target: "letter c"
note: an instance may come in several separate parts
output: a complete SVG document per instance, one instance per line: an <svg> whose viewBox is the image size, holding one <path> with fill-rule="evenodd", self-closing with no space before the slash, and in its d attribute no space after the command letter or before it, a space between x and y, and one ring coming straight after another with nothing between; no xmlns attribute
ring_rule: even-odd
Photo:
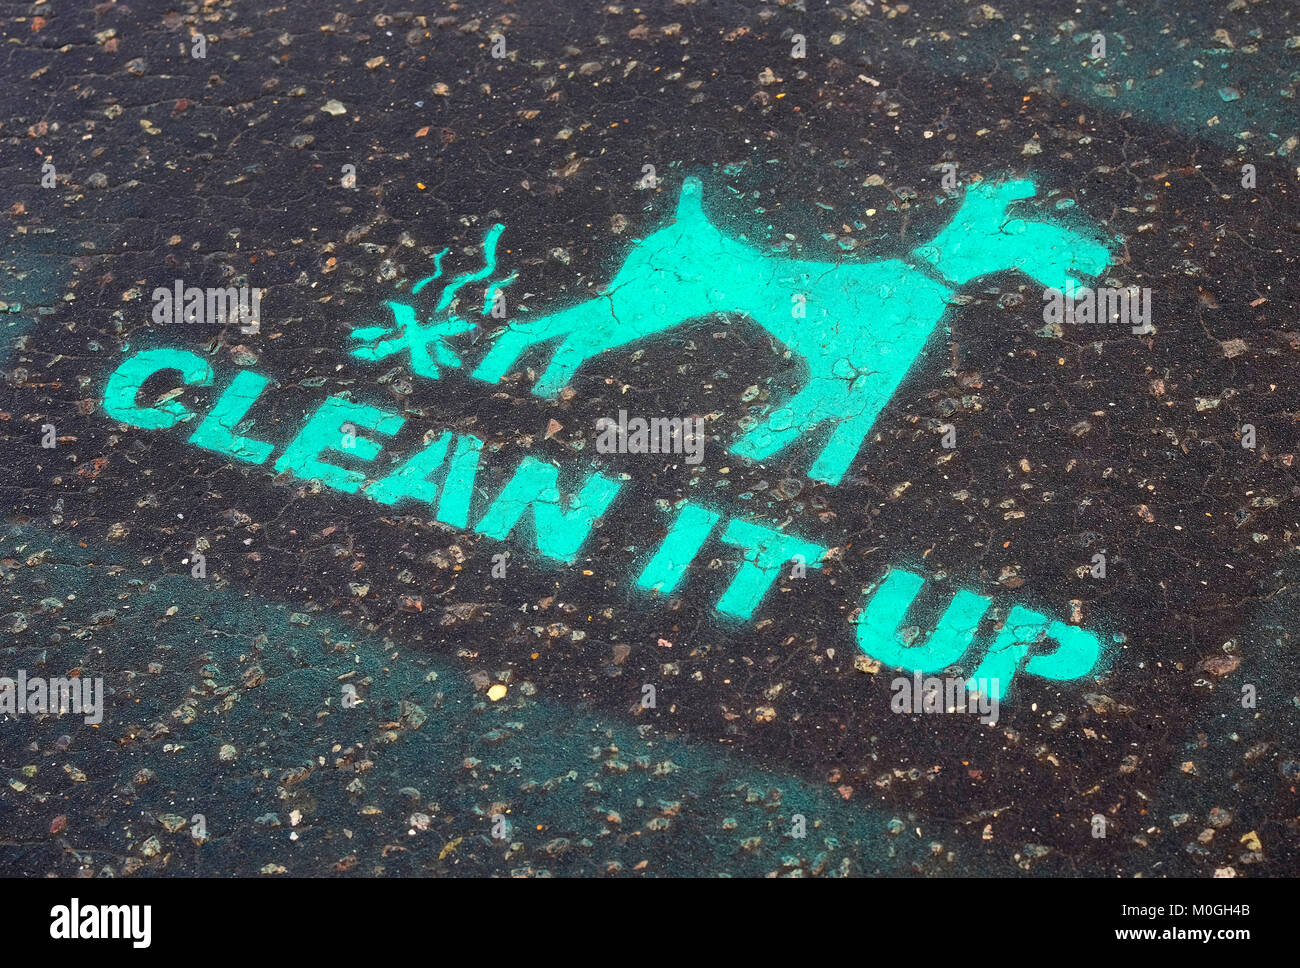
<svg viewBox="0 0 1300 968"><path fill-rule="evenodd" d="M167 429L181 421L193 417L192 412L174 400L167 400L150 407L137 407L136 399L143 384L156 373L168 370L180 371L184 386L209 386L213 380L213 371L206 361L192 352L169 348L157 348L140 352L124 361L109 378L104 392L104 410L108 415L121 422L139 428L152 430Z"/></svg>

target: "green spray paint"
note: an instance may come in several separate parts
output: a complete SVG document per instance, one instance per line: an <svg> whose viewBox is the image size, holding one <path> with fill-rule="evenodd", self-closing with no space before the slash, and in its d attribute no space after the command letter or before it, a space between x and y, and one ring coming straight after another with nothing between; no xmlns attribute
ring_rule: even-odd
<svg viewBox="0 0 1300 968"><path fill-rule="evenodd" d="M437 520L461 529L468 528L468 517L479 464L483 441L468 435L460 435L457 440L444 483L437 511Z"/></svg>
<svg viewBox="0 0 1300 968"><path fill-rule="evenodd" d="M348 493L356 493L366 481L365 474L359 470L347 469L320 459L321 455L331 451L345 454L356 460L371 461L381 452L382 445L355 432L360 427L385 435L393 435L403 426L405 419L398 415L340 397L331 397L326 399L305 424L274 466L277 472L289 472L302 479L318 479L326 486Z"/></svg>
<svg viewBox="0 0 1300 968"><path fill-rule="evenodd" d="M533 457L525 457L477 525L476 532L503 541L515 527L525 512L532 508L535 547L544 556L571 563L599 517L603 514L620 490L622 483L593 472L569 502L567 508L561 506L562 500L558 485L558 468Z"/></svg>
<svg viewBox="0 0 1300 968"><path fill-rule="evenodd" d="M518 272L512 272L509 276L501 280L494 281L486 288L481 315L486 316L490 315L496 294L517 280L518 276Z"/></svg>
<svg viewBox="0 0 1300 968"><path fill-rule="evenodd" d="M962 660L975 639L978 626L992 600L964 590L958 591L932 632L919 643L904 642L900 630L925 579L903 569L893 569L874 591L857 622L857 643L864 653L888 666L923 674L937 672ZM969 681L971 692L978 688L978 680L987 680L989 697L1000 700L1007 691L1034 643L1051 639L1059 645L1054 653L1032 656L1022 669L1026 674L1056 681L1073 680L1088 674L1096 666L1101 653L1100 641L1094 633L1056 621L1017 604L1011 609L1001 630L985 650Z"/></svg>
<svg viewBox="0 0 1300 968"><path fill-rule="evenodd" d="M454 369L461 366L460 357L447 341L451 337L473 330L474 324L448 310L459 291L466 285L489 277L496 269L496 244L506 226L498 223L489 228L484 241L484 265L481 269L456 276L443 289L433 311L433 318L423 324L418 321L415 306L391 300L384 303L393 316L394 322L391 326L378 325L355 327L349 337L362 344L351 351L354 357L372 362L408 352L412 372L429 379L440 379L443 368ZM435 257L435 274L421 280L412 287L412 294L416 294L442 274L442 259L449 251L445 249ZM483 314L488 314L490 300L496 290L515 280L513 276L489 286Z"/></svg>
<svg viewBox="0 0 1300 968"><path fill-rule="evenodd" d="M532 391L541 397L555 396L590 357L703 317L726 312L743 314L803 358L809 376L803 388L732 445L731 452L761 461L816 432L828 435L809 472L814 479L839 483L882 410L936 329L956 288L984 274L1016 269L1054 287L1068 278L1099 273L1111 262L1108 247L1052 222L1009 218L1007 205L1036 194L1032 180L984 183L969 188L950 226L909 257L862 264L819 262L762 252L714 227L702 209L702 182L690 177L683 184L674 221L635 244L613 279L596 297L565 310L507 325L472 375L489 383L501 380L524 352L545 342L560 341Z"/></svg>
<svg viewBox="0 0 1300 968"><path fill-rule="evenodd" d="M364 493L378 502L391 505L402 499L412 498L432 505L437 499L438 487L427 478L443 466L452 436L451 431L446 431L419 452L407 460L390 475L366 486Z"/></svg>
<svg viewBox="0 0 1300 968"><path fill-rule="evenodd" d="M412 286L411 290L412 294L418 294L427 284L440 278L442 274L442 259L449 253L449 247L445 247L442 251L436 254L434 258L435 268L435 273L419 281Z"/></svg>
<svg viewBox="0 0 1300 968"><path fill-rule="evenodd" d="M973 674L974 678L987 678L992 686L994 698L999 698L1008 688L1022 661L1034 644L1050 640L1055 641L1059 647L1052 653L1032 656L1023 666L1026 674L1057 681L1072 680L1088 674L1096 665L1101 653L1100 641L1095 634L1084 629L1053 620L1022 606L1013 606L1005 623Z"/></svg>
<svg viewBox="0 0 1300 968"><path fill-rule="evenodd" d="M405 425L403 416L341 397L329 397L309 416L274 468L350 494L360 490L384 505L410 500L436 506L436 520L466 529L484 442L472 436L443 432L382 479L368 483L364 472L321 459L329 451L355 461L373 461L383 449L380 443L357 434L361 428L393 436ZM504 541L531 509L534 546L541 555L570 563L620 491L621 483L592 472L566 502L559 489L559 468L527 456L492 502L474 530L489 537ZM970 651L991 600L967 591L958 591L932 631L917 643L901 639L900 630L925 580L903 569L891 571L870 597L856 626L859 648L883 662L923 675L962 661ZM1015 605L989 645L976 651L978 666L967 684L972 691L992 682L989 694L1000 701L1019 672L1055 681L1073 680L1092 673L1102 654L1097 635ZM787 562L801 558L804 567L821 568L827 548L752 521L730 519L719 540L743 549L739 567L714 607L721 615L750 620ZM175 370L185 386L210 386L213 372L203 357L181 350L163 348L143 351L125 359L110 376L105 387L104 410L116 420L144 429L167 429L196 416L167 395L148 408L136 405L144 383L157 374ZM267 459L274 445L234 433L271 380L250 370L237 374L189 439L198 446L259 465ZM687 502L635 582L642 590L672 593L722 520L722 514ZM1029 654L1049 641L1056 644L1055 651ZM445 467L441 489L435 482Z"/></svg>
<svg viewBox="0 0 1300 968"><path fill-rule="evenodd" d="M366 485L364 493L378 502L391 505L405 499L412 499L436 506L436 520L460 528L467 528L469 509L483 441L469 435L457 435L450 461L446 457L453 435L447 430L422 450L404 462L388 476ZM447 469L441 490L432 479L445 465Z"/></svg>
<svg viewBox="0 0 1300 968"><path fill-rule="evenodd" d="M871 598L857 622L857 641L865 653L887 665L925 674L939 671L960 660L974 639L978 624L991 603L989 599L964 590L958 591L934 629L924 641L909 645L904 643L899 633L906 615L925 580L920 576L901 569L892 569Z"/></svg>
<svg viewBox="0 0 1300 968"><path fill-rule="evenodd" d="M1010 217L1007 210L1012 203L1033 197L1037 190L1030 179L1001 182L985 182L968 189L952 221L929 242L916 247L911 254L930 264L954 287L964 285L984 275L1014 270L1031 277L1044 286L1065 289L1068 284L1082 286L1081 276L1098 276L1111 262L1109 247L1053 222Z"/></svg>
<svg viewBox="0 0 1300 968"><path fill-rule="evenodd" d="M441 367L456 368L462 365L459 356L446 342L447 338L474 329L473 324L454 316L444 321L421 324L417 321L415 307L391 300L383 303L394 316L394 325L358 327L352 331L350 338L373 344L354 349L351 354L359 359L378 361L403 352L409 352L411 369L418 375L431 379L438 379L441 375Z"/></svg>
<svg viewBox="0 0 1300 968"><path fill-rule="evenodd" d="M673 592L721 517L719 513L688 503L681 510L660 545L659 549L647 564L636 581L637 586L646 591L655 591L665 595Z"/></svg>
<svg viewBox="0 0 1300 968"><path fill-rule="evenodd" d="M826 548L749 521L732 518L720 539L727 543L740 546L744 551L743 560L733 580L715 606L718 611L734 618L748 620L769 590L784 566L798 557L807 568L820 568Z"/></svg>
<svg viewBox="0 0 1300 968"><path fill-rule="evenodd" d="M819 568L827 551L824 547L744 519L731 519L723 531L720 541L741 547L743 554L738 570L715 606L719 612L732 618L748 620L762 601L786 564L797 559L807 568ZM688 502L681 509L657 551L635 581L642 590L668 594L673 592L721 519L721 514Z"/></svg>
<svg viewBox="0 0 1300 968"><path fill-rule="evenodd" d="M483 243L484 253L484 265L480 270L464 273L454 278L444 289L435 308L434 313L440 313L448 309L459 290L468 284L488 278L496 269L496 244L505 227L498 222L490 228Z"/></svg>
<svg viewBox="0 0 1300 968"><path fill-rule="evenodd" d="M151 430L168 429L182 421L192 419L195 414L173 399L162 400L149 407L138 407L136 401L143 384L156 373L172 370L180 372L183 386L209 386L213 379L212 369L204 359L191 352L169 348L159 348L141 351L121 363L110 376L105 389L103 406L108 415L121 422L138 428Z"/></svg>
<svg viewBox="0 0 1300 968"><path fill-rule="evenodd" d="M190 442L202 448L230 455L240 460L259 465L266 461L273 449L272 444L235 434L234 430L245 418L248 412L267 386L273 383L271 379L251 371L240 371L190 438Z"/></svg>

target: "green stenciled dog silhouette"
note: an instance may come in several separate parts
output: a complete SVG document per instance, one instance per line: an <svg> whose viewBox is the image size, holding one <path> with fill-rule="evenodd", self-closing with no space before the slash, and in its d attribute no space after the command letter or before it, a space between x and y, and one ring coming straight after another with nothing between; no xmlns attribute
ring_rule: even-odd
<svg viewBox="0 0 1300 968"><path fill-rule="evenodd" d="M561 341L532 391L541 397L555 396L590 357L716 313L743 314L805 360L809 376L801 390L769 411L759 424L732 444L731 452L753 460L766 459L829 423L829 436L808 472L811 478L835 484L842 479L884 407L943 318L948 301L957 288L980 276L1010 270L1022 271L1045 286L1064 288L1067 281L1100 274L1112 261L1109 247L1052 221L1016 218L1006 212L1010 203L1035 196L1035 185L1028 179L981 183L967 189L951 222L938 235L901 258L866 263L810 261L761 251L724 233L703 214L701 180L684 180L674 221L636 243L613 279L594 298L540 318L514 321L502 331L472 375L480 380L498 382L528 348L557 339Z"/></svg>

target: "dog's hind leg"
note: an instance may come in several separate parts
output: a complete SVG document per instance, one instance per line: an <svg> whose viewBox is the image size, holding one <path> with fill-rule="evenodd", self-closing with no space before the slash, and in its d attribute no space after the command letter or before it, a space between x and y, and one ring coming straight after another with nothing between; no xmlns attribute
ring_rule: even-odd
<svg viewBox="0 0 1300 968"><path fill-rule="evenodd" d="M774 410L765 420L735 443L730 449L735 454L753 460L763 460L810 434L823 423L832 422L834 429L809 470L809 478L837 485L855 458L881 410L888 401L898 381L882 382L878 374L868 373L852 379L837 377L815 377L785 405Z"/></svg>
<svg viewBox="0 0 1300 968"><path fill-rule="evenodd" d="M586 330L608 321L608 305L605 299L597 297L570 308L538 318L512 321L496 340L472 373L474 378L488 382L498 382L515 363L524 352L538 344Z"/></svg>
<svg viewBox="0 0 1300 968"><path fill-rule="evenodd" d="M850 467L875 423L881 409L887 404L898 384L898 380L882 382L871 373L856 378L851 385L841 411L842 418L835 425L830 437L809 470L809 478L837 485Z"/></svg>
<svg viewBox="0 0 1300 968"><path fill-rule="evenodd" d="M708 315L713 311L703 287L668 289L660 272L652 267L641 267L630 260L606 293L576 308L582 310L534 387L533 394L551 398L567 385L584 362L592 357L678 325L689 320Z"/></svg>
<svg viewBox="0 0 1300 968"><path fill-rule="evenodd" d="M582 363L609 347L609 339L601 331L584 328L571 332L560 345L546 368L538 379L533 389L535 395L543 397L553 397L568 384Z"/></svg>

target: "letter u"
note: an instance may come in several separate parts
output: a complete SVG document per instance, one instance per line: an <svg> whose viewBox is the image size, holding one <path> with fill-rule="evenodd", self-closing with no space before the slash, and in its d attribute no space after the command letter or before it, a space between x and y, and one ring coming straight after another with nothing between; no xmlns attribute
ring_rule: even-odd
<svg viewBox="0 0 1300 968"><path fill-rule="evenodd" d="M991 604L991 600L966 590L958 590L933 630L918 643L908 646L902 639L899 630L925 580L916 574L900 569L892 569L870 598L857 621L857 642L863 652L886 665L925 674L939 671L959 661L972 643L980 620Z"/></svg>

